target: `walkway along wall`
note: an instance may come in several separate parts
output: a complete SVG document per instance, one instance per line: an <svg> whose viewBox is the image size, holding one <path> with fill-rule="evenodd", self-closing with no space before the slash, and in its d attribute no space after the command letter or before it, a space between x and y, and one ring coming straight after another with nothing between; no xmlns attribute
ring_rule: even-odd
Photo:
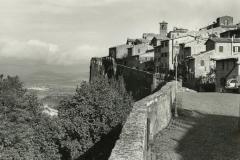
<svg viewBox="0 0 240 160"><path fill-rule="evenodd" d="M123 127L122 132L119 139L116 143L113 149L109 160L144 160L151 159L151 145L153 142L153 137L160 131L166 127L169 123L171 119L171 111L176 95L175 96L176 82L169 82L159 91L135 103L132 111L127 119L126 123ZM179 89L181 87L178 83Z"/></svg>

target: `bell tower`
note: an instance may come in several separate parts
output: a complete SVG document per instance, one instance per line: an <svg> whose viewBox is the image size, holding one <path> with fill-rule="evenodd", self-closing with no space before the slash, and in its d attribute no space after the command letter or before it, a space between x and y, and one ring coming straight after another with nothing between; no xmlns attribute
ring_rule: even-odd
<svg viewBox="0 0 240 160"><path fill-rule="evenodd" d="M163 21L159 23L160 25L160 36L162 37L166 37L167 36L167 32L168 28L167 30L168 24L168 23L164 21Z"/></svg>

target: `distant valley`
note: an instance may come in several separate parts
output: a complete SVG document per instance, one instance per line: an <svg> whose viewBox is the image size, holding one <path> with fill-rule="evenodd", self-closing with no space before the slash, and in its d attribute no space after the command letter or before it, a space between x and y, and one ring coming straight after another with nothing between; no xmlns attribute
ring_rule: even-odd
<svg viewBox="0 0 240 160"><path fill-rule="evenodd" d="M58 65L50 65L39 63L26 61L14 60L13 59L9 60L5 60L1 59L0 62L0 74L15 76L17 75L21 78L19 79L24 82L24 86L29 89L29 91L36 93L39 98L43 102L51 105L55 105L61 98L65 96L72 95L79 84L83 81L88 81L89 77L89 63L73 65L66 66Z"/></svg>

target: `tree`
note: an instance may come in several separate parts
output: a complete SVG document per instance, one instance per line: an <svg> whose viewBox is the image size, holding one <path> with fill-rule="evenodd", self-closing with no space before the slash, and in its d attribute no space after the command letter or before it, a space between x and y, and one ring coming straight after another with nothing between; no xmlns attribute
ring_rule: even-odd
<svg viewBox="0 0 240 160"><path fill-rule="evenodd" d="M39 160L37 159L45 160L76 159L82 155L105 135L109 133L113 128L124 123L132 107L132 102L131 98L126 92L123 81L120 77L118 81L113 79L109 80L103 77L94 80L90 83L83 82L76 90L75 95L66 99L60 103L59 108L58 117L49 117L43 114L42 113L42 104L38 101L37 96L23 88L23 84L18 77L5 77L0 75L0 153L0 159L14 159L23 160L28 159Z"/></svg>
<svg viewBox="0 0 240 160"><path fill-rule="evenodd" d="M64 140L61 145L67 150L70 157L70 159L76 159L84 153L96 143L100 140L102 136L110 132L112 128L113 128L120 124L122 125L125 121L131 109L132 103L131 97L127 94L121 78L117 81L113 79L109 80L103 77L99 77L90 83L83 82L76 90L76 92L73 97L62 102L59 108L59 116L66 131Z"/></svg>
<svg viewBox="0 0 240 160"><path fill-rule="evenodd" d="M60 159L61 156L58 152L58 146L56 140L61 134L57 133L56 125L54 121L50 121L50 119L43 116L41 110L41 105L38 101L36 95L27 92L27 90L23 88L23 84L18 77L6 77L0 76L0 122L1 120L0 129L0 159L19 159L17 160L26 159Z"/></svg>

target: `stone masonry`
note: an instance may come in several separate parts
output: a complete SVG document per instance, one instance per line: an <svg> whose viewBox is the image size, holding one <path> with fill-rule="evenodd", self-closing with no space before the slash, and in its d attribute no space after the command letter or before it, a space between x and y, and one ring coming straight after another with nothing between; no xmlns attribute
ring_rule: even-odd
<svg viewBox="0 0 240 160"><path fill-rule="evenodd" d="M159 91L135 103L132 111L127 119L126 123L123 127L122 132L119 139L116 143L113 149L109 160L144 160L151 159L151 153L150 155L151 147L150 147L153 142L153 138L158 132L167 127L171 119L171 111L175 98L175 94L176 82L169 82Z"/></svg>

